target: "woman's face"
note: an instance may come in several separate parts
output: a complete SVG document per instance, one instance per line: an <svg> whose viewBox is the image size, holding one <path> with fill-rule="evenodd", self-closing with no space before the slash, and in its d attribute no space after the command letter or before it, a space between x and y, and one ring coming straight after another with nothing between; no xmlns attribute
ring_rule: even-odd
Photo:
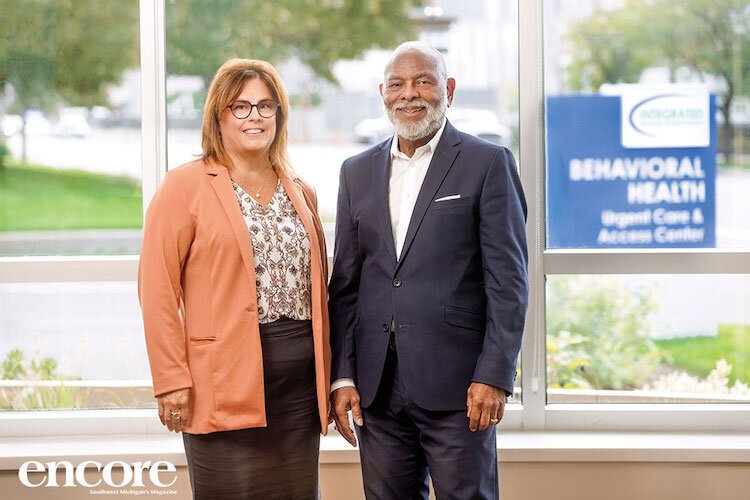
<svg viewBox="0 0 750 500"><path fill-rule="evenodd" d="M252 111L245 119L237 119L229 108L223 109L220 115L220 128L223 147L230 156L236 155L240 156L250 153L255 154L268 152L276 134L276 115L266 118L261 116L257 107L253 106ZM238 96L230 105L236 105L240 101L244 101L235 111L238 115L246 106L241 105L248 103L254 105L264 101L275 101L268 87L262 80L256 78L247 81Z"/></svg>

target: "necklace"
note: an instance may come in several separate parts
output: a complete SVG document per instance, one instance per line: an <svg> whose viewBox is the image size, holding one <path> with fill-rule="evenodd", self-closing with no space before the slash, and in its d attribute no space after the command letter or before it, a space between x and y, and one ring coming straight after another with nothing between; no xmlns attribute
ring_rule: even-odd
<svg viewBox="0 0 750 500"><path fill-rule="evenodd" d="M262 184L258 189L248 189L248 187L237 179L233 179L236 183L240 185L246 192L253 195L256 199L260 198L262 192L268 181L268 175Z"/></svg>

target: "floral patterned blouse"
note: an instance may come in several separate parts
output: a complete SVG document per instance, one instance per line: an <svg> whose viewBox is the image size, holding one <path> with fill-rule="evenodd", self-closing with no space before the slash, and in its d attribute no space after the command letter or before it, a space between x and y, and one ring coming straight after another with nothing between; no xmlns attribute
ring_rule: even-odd
<svg viewBox="0 0 750 500"><path fill-rule="evenodd" d="M244 191L234 180L232 184L236 195L252 241L256 279L259 323L263 324L272 322L283 316L299 320L308 320L312 318L311 276L311 260L310 239L295 208L280 182L270 202L265 206L258 203L254 197Z"/></svg>

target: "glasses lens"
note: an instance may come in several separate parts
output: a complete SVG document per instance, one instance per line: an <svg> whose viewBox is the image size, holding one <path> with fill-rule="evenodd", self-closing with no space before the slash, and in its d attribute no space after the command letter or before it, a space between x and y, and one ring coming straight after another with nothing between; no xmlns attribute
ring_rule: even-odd
<svg viewBox="0 0 750 500"><path fill-rule="evenodd" d="M256 105L259 113L262 117L269 118L273 116L276 112L278 106L276 102L271 100L263 100Z"/></svg>
<svg viewBox="0 0 750 500"><path fill-rule="evenodd" d="M237 101L230 106L230 109L233 115L238 119L243 119L248 117L250 113L252 108L251 108L250 104L244 101Z"/></svg>

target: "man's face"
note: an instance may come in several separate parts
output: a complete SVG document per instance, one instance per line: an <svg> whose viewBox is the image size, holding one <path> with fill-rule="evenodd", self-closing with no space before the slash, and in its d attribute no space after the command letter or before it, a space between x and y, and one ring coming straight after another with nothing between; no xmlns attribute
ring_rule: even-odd
<svg viewBox="0 0 750 500"><path fill-rule="evenodd" d="M380 85L380 91L388 117L393 124L399 136L410 141L416 141L434 134L441 126L448 106L453 96L454 80L449 78L447 82L441 81L436 63L428 56L418 51L407 51L396 56L385 75L385 83Z"/></svg>

